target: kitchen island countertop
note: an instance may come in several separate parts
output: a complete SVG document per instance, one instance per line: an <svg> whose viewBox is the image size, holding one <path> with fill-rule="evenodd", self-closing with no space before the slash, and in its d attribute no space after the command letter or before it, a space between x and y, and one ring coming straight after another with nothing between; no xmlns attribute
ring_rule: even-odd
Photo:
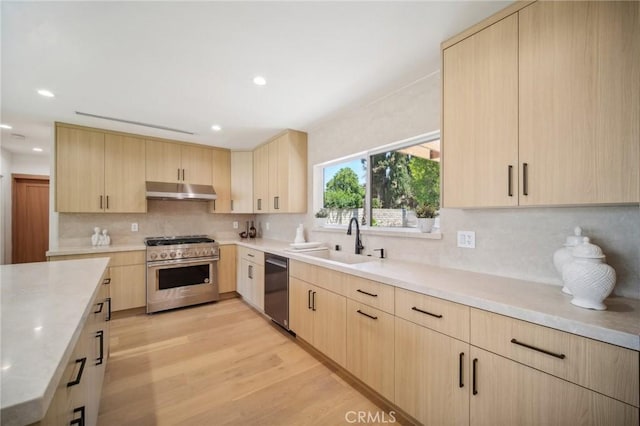
<svg viewBox="0 0 640 426"><path fill-rule="evenodd" d="M108 258L32 263L0 266L1 328L2 345L0 354L1 402L0 416L4 425L30 424L43 418L91 309L91 303L99 290L100 280L109 262Z"/></svg>

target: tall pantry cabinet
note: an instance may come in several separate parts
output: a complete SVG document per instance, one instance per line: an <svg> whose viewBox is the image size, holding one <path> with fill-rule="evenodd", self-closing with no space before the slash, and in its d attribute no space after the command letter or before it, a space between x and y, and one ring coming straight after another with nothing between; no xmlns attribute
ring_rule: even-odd
<svg viewBox="0 0 640 426"><path fill-rule="evenodd" d="M534 2L484 25L479 25L443 43L443 206L468 208L487 207L639 203L640 199L640 15L638 2Z"/></svg>

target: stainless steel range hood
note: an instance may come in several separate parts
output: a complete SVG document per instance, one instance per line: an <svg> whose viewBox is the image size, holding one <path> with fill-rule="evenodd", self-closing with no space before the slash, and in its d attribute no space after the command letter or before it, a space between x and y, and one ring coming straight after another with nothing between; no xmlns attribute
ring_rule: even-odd
<svg viewBox="0 0 640 426"><path fill-rule="evenodd" d="M206 185L179 183L153 182L148 181L146 183L146 198L149 199L172 200L182 200L205 201L210 201L218 198L212 185Z"/></svg>

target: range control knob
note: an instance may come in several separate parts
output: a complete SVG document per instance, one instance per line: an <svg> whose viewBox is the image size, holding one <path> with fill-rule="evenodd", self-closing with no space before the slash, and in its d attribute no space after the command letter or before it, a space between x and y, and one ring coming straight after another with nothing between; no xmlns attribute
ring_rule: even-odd
<svg viewBox="0 0 640 426"><path fill-rule="evenodd" d="M151 253L150 256L151 259L156 259L158 255L156 254L158 253Z"/></svg>
<svg viewBox="0 0 640 426"><path fill-rule="evenodd" d="M189 251L185 251L182 253L182 257L185 258L189 257L191 256L191 252Z"/></svg>
<svg viewBox="0 0 640 426"><path fill-rule="evenodd" d="M163 252L160 254L161 258L165 258L167 257L167 253L165 252Z"/></svg>
<svg viewBox="0 0 640 426"><path fill-rule="evenodd" d="M176 256L176 252L172 252L174 251L170 252L170 256L171 258L175 258Z"/></svg>
<svg viewBox="0 0 640 426"><path fill-rule="evenodd" d="M202 255L204 256L208 256L209 254L209 250L207 249L203 249L202 251Z"/></svg>

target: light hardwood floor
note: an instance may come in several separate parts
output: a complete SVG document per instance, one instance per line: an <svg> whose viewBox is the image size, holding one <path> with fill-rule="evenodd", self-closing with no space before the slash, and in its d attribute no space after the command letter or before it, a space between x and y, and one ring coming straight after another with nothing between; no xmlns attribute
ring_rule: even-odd
<svg viewBox="0 0 640 426"><path fill-rule="evenodd" d="M379 407L355 389L329 366L305 350L292 338L238 299L230 299L221 302L151 315L144 314L111 320L111 349L100 408L99 425L330 425L353 424L358 411L370 412L372 416L378 415L378 421L365 424L389 424L391 417Z"/></svg>

